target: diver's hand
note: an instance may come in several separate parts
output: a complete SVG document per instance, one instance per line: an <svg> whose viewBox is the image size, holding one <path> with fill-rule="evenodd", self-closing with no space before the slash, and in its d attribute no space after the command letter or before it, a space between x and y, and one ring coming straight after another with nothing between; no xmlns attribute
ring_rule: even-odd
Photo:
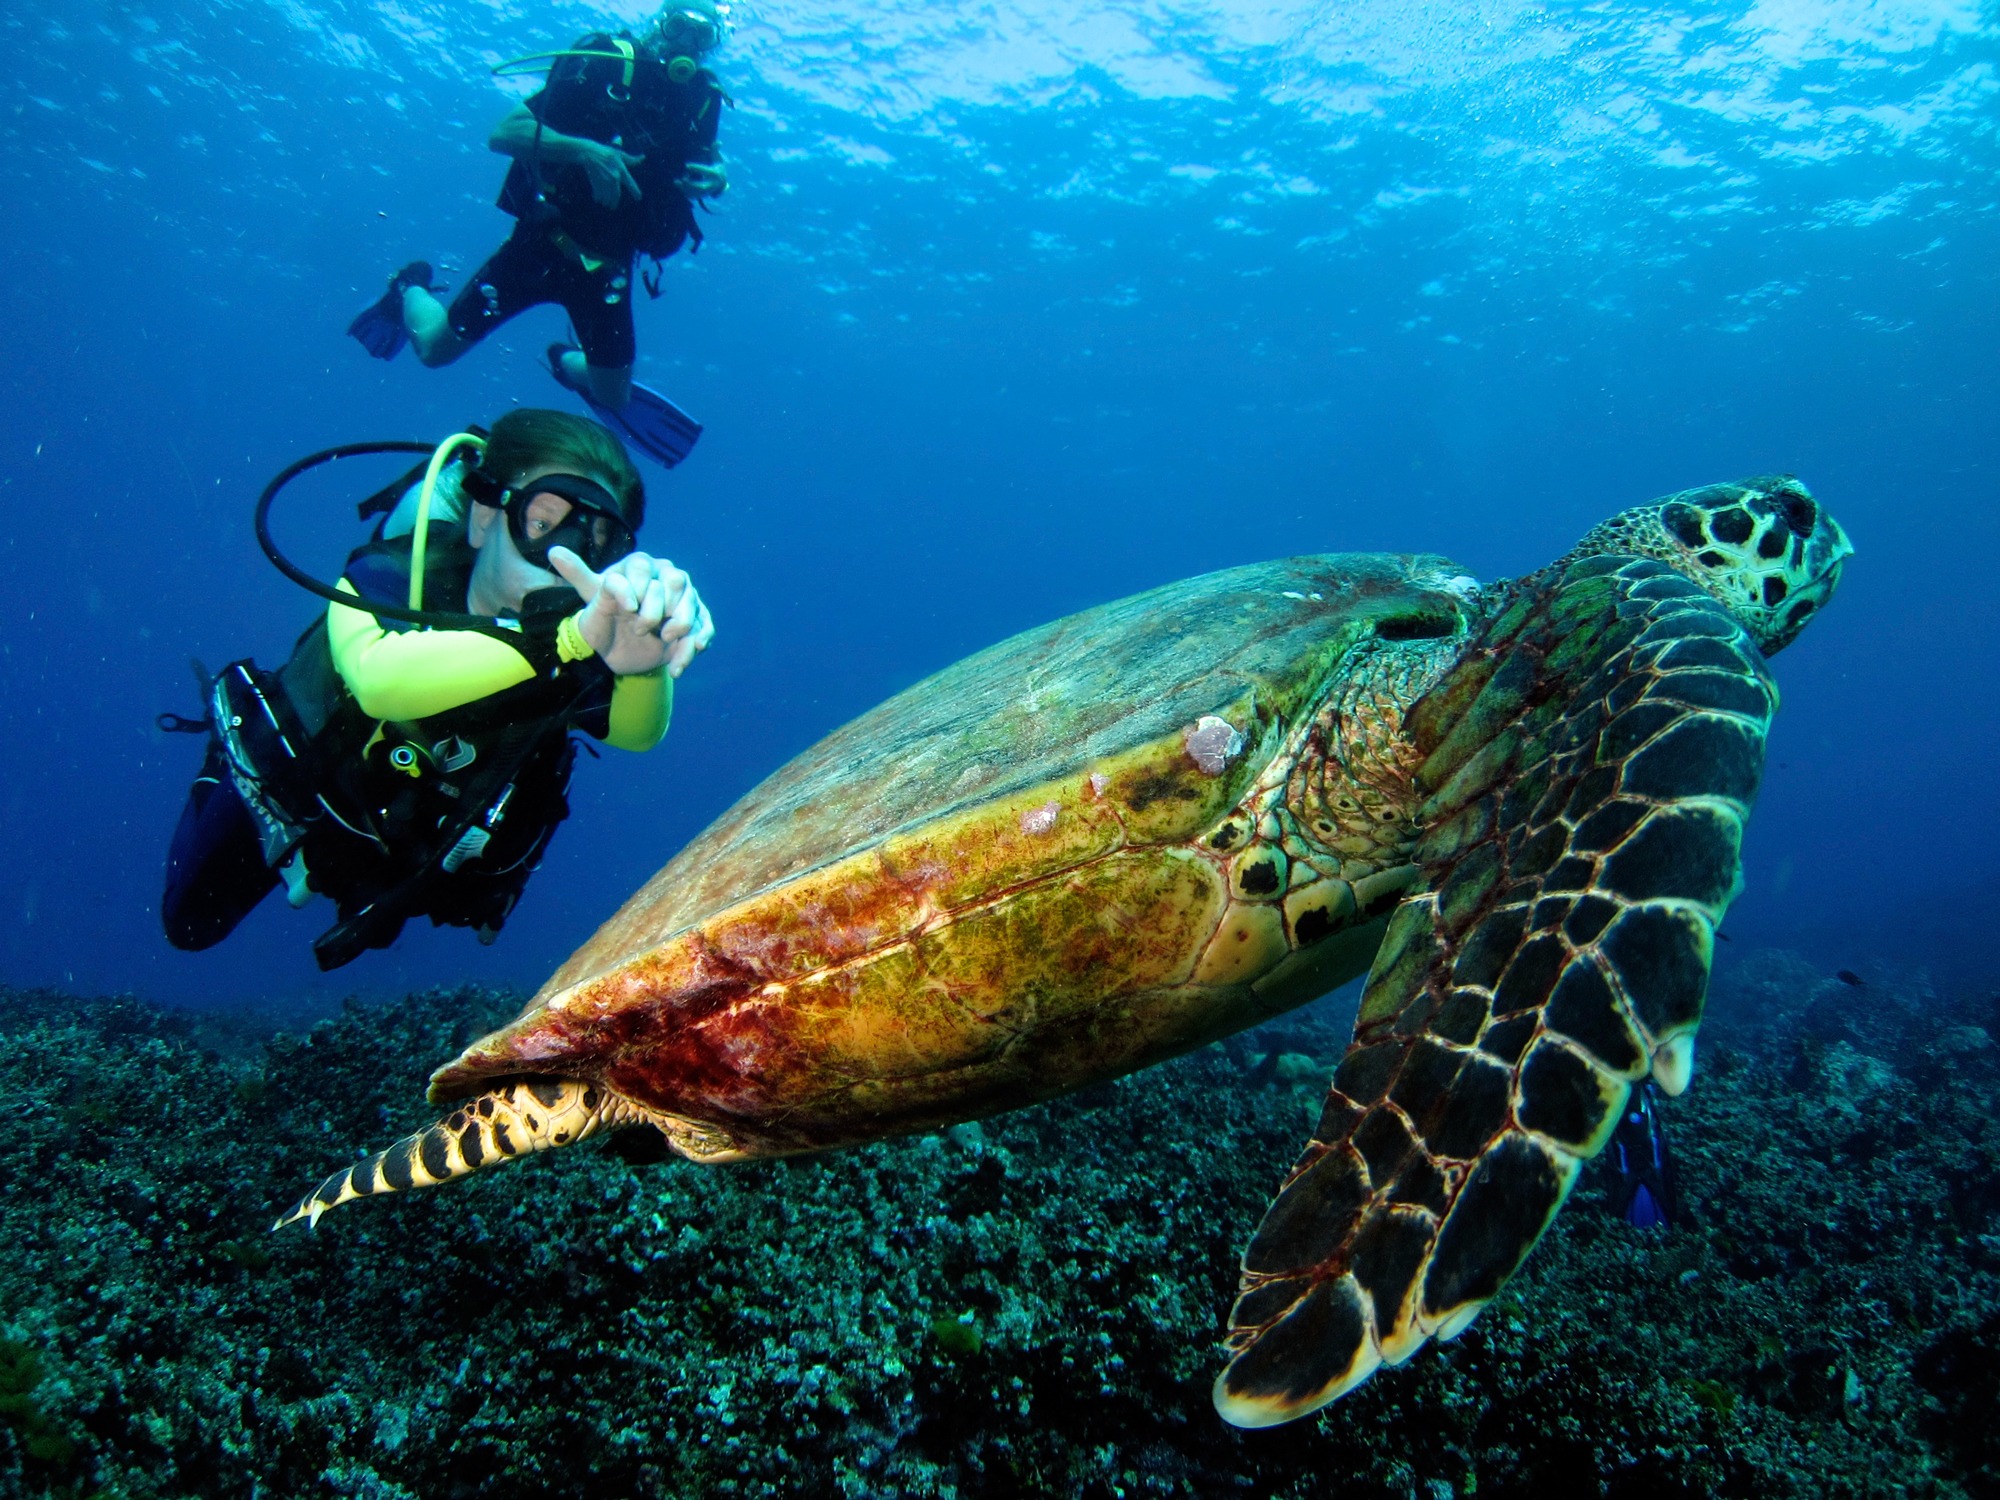
<svg viewBox="0 0 2000 1500"><path fill-rule="evenodd" d="M596 574L569 549L557 547L549 553L549 564L586 602L578 620L578 630L616 675L649 672L663 665L675 679L714 636L712 621L687 575L669 562L636 552Z"/></svg>
<svg viewBox="0 0 2000 1500"><path fill-rule="evenodd" d="M644 195L629 169L645 160L643 155L628 153L618 148L578 137L575 142L578 152L577 163L585 172L594 199L600 207L616 208L627 194L635 201Z"/></svg>
<svg viewBox="0 0 2000 1500"><path fill-rule="evenodd" d="M659 575L666 586L669 600L666 616L660 628L660 636L667 646L666 669L669 677L677 679L699 653L707 648L713 638L714 626L710 612L687 575L667 561L661 559ZM681 590L677 598L672 595L676 580Z"/></svg>
<svg viewBox="0 0 2000 1500"><path fill-rule="evenodd" d="M665 589L649 557L635 553L597 574L572 551L558 546L549 552L549 566L582 597L586 605L576 619L581 636L617 676L652 671L664 665L669 648L659 633L666 614Z"/></svg>
<svg viewBox="0 0 2000 1500"><path fill-rule="evenodd" d="M689 198L719 198L728 188L727 171L720 159L714 162L689 162L674 185Z"/></svg>

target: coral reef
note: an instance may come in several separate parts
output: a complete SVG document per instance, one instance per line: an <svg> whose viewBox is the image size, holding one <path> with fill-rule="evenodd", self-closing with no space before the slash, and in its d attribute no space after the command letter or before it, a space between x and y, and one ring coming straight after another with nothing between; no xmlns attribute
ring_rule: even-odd
<svg viewBox="0 0 2000 1500"><path fill-rule="evenodd" d="M245 1043L238 1028L128 1000L0 992L0 1033L13 1066L0 1181L0 1495L461 1497L482 1494L989 1496L1629 1495L2000 1495L2000 1123L2000 1013L1885 976L1830 977L1785 954L1758 954L1719 979L1695 1089L1669 1106L1686 1217L1665 1236L1616 1220L1594 1175L1502 1298L1465 1335L1375 1379L1317 1419L1262 1433L1228 1429L1208 1405L1238 1254L1307 1129L1343 1034L1334 1002L1114 1086L947 1133L816 1158L709 1170L666 1159L633 1132L431 1192L343 1207L314 1231L264 1232L274 1212L356 1151L426 1122L424 1074L517 1002L470 989L348 1010L305 1034Z"/></svg>

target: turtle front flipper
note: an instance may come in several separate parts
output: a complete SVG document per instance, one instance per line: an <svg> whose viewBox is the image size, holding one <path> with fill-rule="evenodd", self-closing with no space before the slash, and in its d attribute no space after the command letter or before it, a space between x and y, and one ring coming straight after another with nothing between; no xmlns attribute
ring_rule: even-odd
<svg viewBox="0 0 2000 1500"><path fill-rule="evenodd" d="M303 1218L315 1225L323 1211L360 1197L438 1185L521 1156L576 1143L609 1126L635 1123L643 1117L635 1107L598 1085L580 1080L535 1077L519 1078L468 1099L446 1118L331 1177L273 1224L274 1230Z"/></svg>
<svg viewBox="0 0 2000 1500"><path fill-rule="evenodd" d="M1419 756L1422 886L1393 915L1367 981L1353 1039L1311 1140L1247 1248L1227 1342L1234 1356L1214 1387L1217 1410L1237 1426L1267 1426L1305 1416L1436 1337L1453 1338L1503 1286L1554 1218L1582 1166L1612 1133L1633 1082L1650 1071L1670 1094L1687 1086L1716 928L1739 883L1739 841L1758 783L1776 694L1753 636L1695 572L1631 550L1607 555L1579 552L1520 584L1457 666L1412 709L1406 726ZM1830 569L1849 549L1835 527Z"/></svg>

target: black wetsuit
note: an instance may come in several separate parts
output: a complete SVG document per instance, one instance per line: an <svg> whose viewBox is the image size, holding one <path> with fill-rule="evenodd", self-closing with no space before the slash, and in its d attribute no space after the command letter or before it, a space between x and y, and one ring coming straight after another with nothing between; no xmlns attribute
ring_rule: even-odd
<svg viewBox="0 0 2000 1500"><path fill-rule="evenodd" d="M331 968L393 940L410 915L497 933L567 811L566 792L574 753L569 730L607 737L613 676L596 657L564 664L555 653L553 622L577 602L573 590L544 591L563 606L534 614L523 632L494 631L537 667L535 678L446 712L408 723L379 724L363 712L334 667L324 616L304 634L283 670L258 677L285 720L279 731L304 750L294 761L269 752L255 769L297 834L312 890L334 897L342 920L314 946L322 967ZM221 743L215 739L189 794L168 855L161 920L176 948L199 951L222 941L278 884L259 825L231 776ZM400 604L408 597L411 538L368 543L351 555L343 577L365 598ZM464 599L474 557L456 526L432 525L425 570L427 597ZM469 816L489 833L476 857L439 866Z"/></svg>
<svg viewBox="0 0 2000 1500"><path fill-rule="evenodd" d="M568 312L589 365L607 369L630 368L636 355L632 307L632 264L637 255L664 258L703 239L690 198L675 184L693 163L715 163L719 115L725 99L714 75L701 68L684 84L672 80L666 63L638 49L631 65L616 57L564 57L552 66L546 86L526 106L548 129L605 143L645 158L629 168L643 195L608 208L597 203L582 167L539 162L535 153L512 163L498 205L519 221L513 234L477 272L449 307L450 324L462 340L473 344L521 311L544 302L559 303ZM612 52L632 38L593 34L577 40L571 51Z"/></svg>

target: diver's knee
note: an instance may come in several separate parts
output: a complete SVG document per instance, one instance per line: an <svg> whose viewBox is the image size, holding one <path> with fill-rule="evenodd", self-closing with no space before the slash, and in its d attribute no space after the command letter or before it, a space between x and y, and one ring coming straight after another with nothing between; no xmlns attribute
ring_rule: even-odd
<svg viewBox="0 0 2000 1500"><path fill-rule="evenodd" d="M161 910L162 927L169 944L178 951L201 952L218 945L233 931L235 923L226 923L214 913L206 910L192 911L182 909L180 904L170 897Z"/></svg>

